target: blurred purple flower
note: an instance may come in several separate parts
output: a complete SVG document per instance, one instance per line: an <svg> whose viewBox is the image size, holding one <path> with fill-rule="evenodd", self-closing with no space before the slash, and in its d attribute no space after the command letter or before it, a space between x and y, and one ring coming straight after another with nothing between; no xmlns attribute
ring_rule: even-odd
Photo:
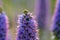
<svg viewBox="0 0 60 40"><path fill-rule="evenodd" d="M35 7L36 19L38 23L39 28L42 30L44 30L46 28L46 24L49 24L47 22L50 20L48 19L50 15L49 14L49 2L48 4L49 0L36 0L35 5Z"/></svg>
<svg viewBox="0 0 60 40"><path fill-rule="evenodd" d="M54 28L52 28L53 34L56 36L54 37L58 37L56 38L60 40L60 0L57 0L55 12L54 16L53 25L52 27Z"/></svg>
<svg viewBox="0 0 60 40"><path fill-rule="evenodd" d="M50 17L50 0L35 0L35 11L36 19L38 23L38 26L41 32L40 33L40 40L50 40L50 33L49 29L51 20Z"/></svg>

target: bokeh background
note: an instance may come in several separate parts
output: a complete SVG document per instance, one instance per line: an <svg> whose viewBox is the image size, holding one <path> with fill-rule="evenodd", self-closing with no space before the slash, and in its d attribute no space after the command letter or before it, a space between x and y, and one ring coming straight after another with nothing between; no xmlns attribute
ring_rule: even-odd
<svg viewBox="0 0 60 40"><path fill-rule="evenodd" d="M32 12L34 16L34 10L35 0L0 0L0 8L1 6L6 13L9 19L9 25L10 23L9 32L9 40L15 40L16 34L17 29L16 31L17 26L17 22L16 24L17 20L17 15L22 14L22 10L27 9L31 12ZM55 6L56 0L50 0L51 8L51 15L53 15Z"/></svg>

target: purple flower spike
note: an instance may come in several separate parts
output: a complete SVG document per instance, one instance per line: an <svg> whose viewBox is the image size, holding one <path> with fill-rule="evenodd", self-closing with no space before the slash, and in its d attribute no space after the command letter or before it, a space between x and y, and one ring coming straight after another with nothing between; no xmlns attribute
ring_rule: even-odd
<svg viewBox="0 0 60 40"><path fill-rule="evenodd" d="M49 24L46 22L50 21L48 19L50 15L49 12L49 0L34 0L36 1L35 4L35 9L36 19L38 23L39 28L42 30L44 30L45 29L47 24Z"/></svg>
<svg viewBox="0 0 60 40"><path fill-rule="evenodd" d="M0 10L0 40L7 40L7 36L8 26L8 19L6 15L5 16L4 11L3 13L1 7Z"/></svg>
<svg viewBox="0 0 60 40"><path fill-rule="evenodd" d="M18 20L19 20L19 26L17 36L17 40L40 40L38 38L37 31L38 33L37 28L37 26L33 18L32 16L31 18L31 16L25 9L24 13L26 14L20 15L20 16Z"/></svg>
<svg viewBox="0 0 60 40"><path fill-rule="evenodd" d="M57 2L55 12L53 23L53 28L52 29L53 33L57 39L60 39L60 0L57 0Z"/></svg>

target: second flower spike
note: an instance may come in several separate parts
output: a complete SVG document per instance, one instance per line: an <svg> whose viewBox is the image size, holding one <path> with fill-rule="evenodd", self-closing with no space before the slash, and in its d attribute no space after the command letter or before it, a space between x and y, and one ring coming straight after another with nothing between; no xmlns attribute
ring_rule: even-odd
<svg viewBox="0 0 60 40"><path fill-rule="evenodd" d="M8 18L4 12L3 13L2 8L0 8L0 40L8 40L8 36L7 38L8 35L7 34L9 25Z"/></svg>

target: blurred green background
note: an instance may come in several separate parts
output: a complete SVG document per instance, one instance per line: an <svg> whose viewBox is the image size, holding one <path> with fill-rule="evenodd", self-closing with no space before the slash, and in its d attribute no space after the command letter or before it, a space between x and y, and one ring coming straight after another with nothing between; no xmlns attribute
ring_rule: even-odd
<svg viewBox="0 0 60 40"><path fill-rule="evenodd" d="M0 0L0 3L3 3L1 4L0 5L3 6L4 11L5 11L9 18L10 24L9 30L10 29L9 31L11 31L8 33L12 35L9 35L9 40L15 40L16 32L17 31L16 28L17 24L16 26L17 19L17 15L20 14L22 14L22 10L27 9L31 12L35 11L34 10L34 4L35 6L34 2L35 4L35 0ZM51 5L51 16L53 14L56 1L57 0L52 0L50 1ZM11 38L10 39L10 37L11 37Z"/></svg>

